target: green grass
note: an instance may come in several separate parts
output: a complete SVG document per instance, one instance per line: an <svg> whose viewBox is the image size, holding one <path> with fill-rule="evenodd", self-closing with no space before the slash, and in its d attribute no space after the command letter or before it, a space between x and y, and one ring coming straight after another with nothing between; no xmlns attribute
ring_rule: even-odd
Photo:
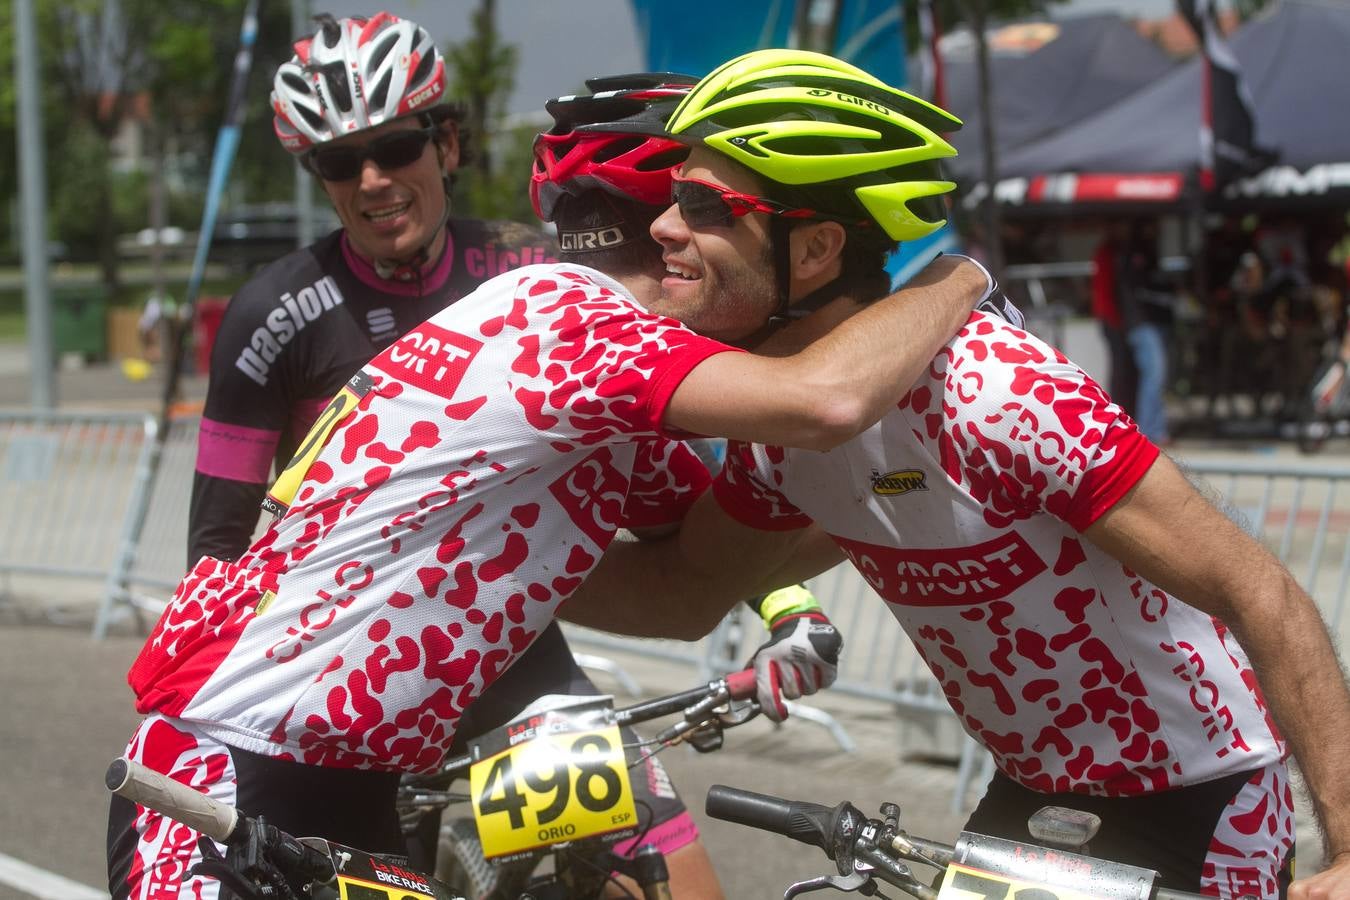
<svg viewBox="0 0 1350 900"><path fill-rule="evenodd" d="M22 312L0 312L0 341L11 342L22 340L25 334L24 323L24 316Z"/></svg>

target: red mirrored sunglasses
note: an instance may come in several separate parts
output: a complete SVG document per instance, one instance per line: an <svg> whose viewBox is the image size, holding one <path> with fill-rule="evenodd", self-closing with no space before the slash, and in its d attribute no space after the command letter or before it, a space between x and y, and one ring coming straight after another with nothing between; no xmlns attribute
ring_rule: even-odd
<svg viewBox="0 0 1350 900"><path fill-rule="evenodd" d="M730 227L736 218L755 212L800 219L821 218L815 210L790 207L769 199L740 192L702 180L682 177L672 173L672 200L677 205L686 224L692 227Z"/></svg>

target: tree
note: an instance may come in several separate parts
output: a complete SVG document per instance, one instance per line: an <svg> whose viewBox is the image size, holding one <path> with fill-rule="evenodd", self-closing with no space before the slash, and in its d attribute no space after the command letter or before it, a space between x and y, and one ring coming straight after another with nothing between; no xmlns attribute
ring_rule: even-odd
<svg viewBox="0 0 1350 900"><path fill-rule="evenodd" d="M465 107L463 128L470 150L467 167L472 171L468 189L460 191L471 215L487 217L503 214L505 207L512 207L511 190L517 194L525 169L516 169L518 147L509 152L511 166L505 170L511 187L500 185L493 163L496 145L502 142L492 133L512 88L518 59L517 46L502 43L496 24L496 0L481 0L472 17L472 30L466 40L447 49L451 95L461 99Z"/></svg>
<svg viewBox="0 0 1350 900"><path fill-rule="evenodd" d="M204 0L167 7L156 0L36 0L42 82L51 222L55 236L76 250L97 255L106 284L115 288L118 268L117 233L145 226L147 205L144 172L113 171L113 144L129 122L142 129L148 148L167 147L185 185L195 187L204 181L231 74L244 0ZM249 105L249 123L270 123L265 76L289 55L289 15L285 4L263 3ZM266 124L247 129L238 154L245 184L262 189L289 184L290 170L276 165L276 144ZM14 85L0 78L0 165L12 172ZM12 72L12 28L8 3L0 12L0 65ZM0 183L0 208L8 209L14 185ZM170 199L170 208L200 208L190 197Z"/></svg>

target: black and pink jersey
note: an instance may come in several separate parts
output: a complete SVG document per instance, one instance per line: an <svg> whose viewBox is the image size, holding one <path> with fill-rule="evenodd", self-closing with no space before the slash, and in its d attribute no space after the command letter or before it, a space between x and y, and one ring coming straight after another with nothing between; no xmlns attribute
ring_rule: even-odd
<svg viewBox="0 0 1350 900"><path fill-rule="evenodd" d="M733 443L714 489L723 509L754 528L791 529L815 521L832 536L911 636L968 733L989 749L1002 773L1033 790L1122 796L1152 792L1260 768L1280 760L1285 752L1243 651L1220 623L1142 579L1080 535L1123 496L1153 463L1159 452L1089 377L1050 346L996 318L977 312L894 411L862 435L827 453Z"/></svg>
<svg viewBox="0 0 1350 900"><path fill-rule="evenodd" d="M189 529L189 563L206 554L235 559L248 545L272 465L284 465L318 413L353 373L398 337L495 276L523 265L557 262L554 241L539 230L515 223L452 218L447 224L448 245L436 266L419 280L398 281L380 277L370 264L354 253L342 229L267 266L241 287L230 301L213 348L209 386L200 432Z"/></svg>
<svg viewBox="0 0 1350 900"><path fill-rule="evenodd" d="M700 361L729 348L639 307L620 285L595 270L563 264L527 267L497 277L406 333L349 379L332 408L343 413L322 415L301 452L276 523L235 563L204 556L179 587L129 674L139 709L184 719L231 746L315 765L410 770L433 769L449 747L461 714L532 642L596 563L619 527L673 525L710 480L706 469L688 447L663 433L662 419L677 385Z"/></svg>

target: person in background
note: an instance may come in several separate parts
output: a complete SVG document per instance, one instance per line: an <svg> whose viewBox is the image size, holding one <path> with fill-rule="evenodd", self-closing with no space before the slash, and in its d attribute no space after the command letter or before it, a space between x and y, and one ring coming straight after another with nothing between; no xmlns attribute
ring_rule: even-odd
<svg viewBox="0 0 1350 900"><path fill-rule="evenodd" d="M1109 368L1108 386L1111 395L1127 412L1135 408L1135 391L1138 376L1133 356L1130 350L1121 316L1118 295L1118 266L1122 226L1116 220L1108 220L1105 226L1103 236L1094 253L1091 283L1091 311L1101 328L1108 352Z"/></svg>
<svg viewBox="0 0 1350 900"><path fill-rule="evenodd" d="M1166 446L1171 442L1165 406L1165 393L1168 382L1168 344L1173 316L1174 290L1159 267L1156 223L1148 219L1136 219L1130 226L1117 258L1117 300L1123 328L1137 375L1134 393L1134 407L1130 411L1141 432L1158 446Z"/></svg>

